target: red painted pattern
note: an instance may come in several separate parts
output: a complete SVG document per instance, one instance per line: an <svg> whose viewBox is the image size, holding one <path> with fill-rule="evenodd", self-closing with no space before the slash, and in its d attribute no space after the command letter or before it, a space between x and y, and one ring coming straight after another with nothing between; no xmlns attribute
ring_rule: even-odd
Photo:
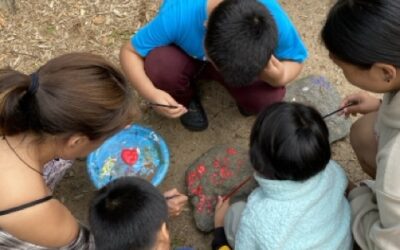
<svg viewBox="0 0 400 250"><path fill-rule="evenodd" d="M236 149L234 148L228 148L226 152L227 152L228 155L236 155L238 153Z"/></svg>

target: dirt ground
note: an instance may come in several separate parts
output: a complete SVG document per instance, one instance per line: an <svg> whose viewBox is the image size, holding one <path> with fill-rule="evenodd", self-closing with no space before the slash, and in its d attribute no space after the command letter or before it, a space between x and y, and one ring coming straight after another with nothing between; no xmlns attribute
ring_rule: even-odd
<svg viewBox="0 0 400 250"><path fill-rule="evenodd" d="M9 66L27 73L33 72L41 65L54 56L73 51L85 51L103 55L118 65L118 55L120 46L140 27L155 15L160 0L114 0L110 1L98 0L65 0L59 1L17 0L17 13L13 15L0 11L0 67ZM240 115L233 101L220 86L214 83L204 83L201 87L203 91L203 103L208 114L210 125L207 131L196 133L189 132L182 128L179 120L168 120L159 116L150 110L144 110L140 123L151 127L160 133L168 143L172 155L170 169L167 177L160 187L162 191L175 187L184 192L184 173L189 164L213 145L225 143L247 147L249 134L254 118L245 118ZM299 30L309 50L310 56L301 75L317 74L325 76L335 84L343 96L355 90L343 77L339 69L330 62L326 51L321 44L319 34L323 21L333 0L280 0ZM77 161L74 168L68 173L57 190L58 197L67 205L80 220L85 221L87 214L87 205L94 189L87 177L84 161ZM200 233L194 226L190 208L179 217L171 219L170 226L173 246L192 246L198 249L209 249L211 236ZM357 181L368 178L362 173L347 138L333 144L333 158L345 167L350 179Z"/></svg>

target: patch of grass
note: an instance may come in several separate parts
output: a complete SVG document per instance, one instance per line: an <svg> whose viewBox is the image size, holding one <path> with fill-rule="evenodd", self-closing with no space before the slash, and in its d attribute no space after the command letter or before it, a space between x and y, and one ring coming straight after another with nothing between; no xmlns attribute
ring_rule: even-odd
<svg viewBox="0 0 400 250"><path fill-rule="evenodd" d="M113 30L111 36L113 38L116 40L121 40L126 41L124 40L129 40L129 39L133 33L134 32L132 32L128 30Z"/></svg>
<svg viewBox="0 0 400 250"><path fill-rule="evenodd" d="M55 33L56 31L56 27L53 25L48 25L46 29L46 32L51 35Z"/></svg>

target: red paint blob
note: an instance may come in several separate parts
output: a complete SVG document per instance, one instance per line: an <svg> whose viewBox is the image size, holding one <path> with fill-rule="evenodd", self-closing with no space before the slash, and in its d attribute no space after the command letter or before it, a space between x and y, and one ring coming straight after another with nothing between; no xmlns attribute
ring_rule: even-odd
<svg viewBox="0 0 400 250"><path fill-rule="evenodd" d="M216 159L215 161L214 159L213 166L215 168L219 168L220 166L220 162Z"/></svg>
<svg viewBox="0 0 400 250"><path fill-rule="evenodd" d="M236 155L237 154L237 150L234 148L228 148L226 152L228 155Z"/></svg>
<svg viewBox="0 0 400 250"><path fill-rule="evenodd" d="M225 179L229 178L233 176L233 172L227 167L224 167L220 169L220 176L224 179Z"/></svg>
<svg viewBox="0 0 400 250"><path fill-rule="evenodd" d="M131 149L123 149L121 152L121 157L124 162L129 165L134 165L137 161L139 157L138 152L139 151L135 148Z"/></svg>
<svg viewBox="0 0 400 250"><path fill-rule="evenodd" d="M197 172L201 175L203 175L207 170L205 166L203 165L199 165L197 168Z"/></svg>
<svg viewBox="0 0 400 250"><path fill-rule="evenodd" d="M195 171L191 171L188 175L187 178L187 183L189 187L193 186L193 184L197 181L198 177L197 179L197 173Z"/></svg>

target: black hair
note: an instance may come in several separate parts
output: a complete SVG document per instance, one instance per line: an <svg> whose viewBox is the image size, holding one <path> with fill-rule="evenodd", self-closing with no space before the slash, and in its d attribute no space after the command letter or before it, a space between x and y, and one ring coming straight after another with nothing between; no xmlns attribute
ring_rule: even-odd
<svg viewBox="0 0 400 250"><path fill-rule="evenodd" d="M320 113L313 108L297 103L280 102L272 105L261 112L257 118L251 132L250 143L250 159L254 169L261 175L267 178L283 180L303 181L315 175L324 169L330 160L331 154L329 139L329 131Z"/></svg>
<svg viewBox="0 0 400 250"><path fill-rule="evenodd" d="M115 180L99 190L91 202L89 216L90 226L95 239L96 249L103 250L147 250L152 248L156 242L157 235L168 216L168 208L164 197L152 184L138 177L125 177Z"/></svg>
<svg viewBox="0 0 400 250"><path fill-rule="evenodd" d="M277 44L277 29L274 19L264 5L255 0L223 0L213 11L209 17L205 39L205 47L207 55L215 65L227 84L234 86L243 86L249 84L258 77L258 76L266 66Z"/></svg>
<svg viewBox="0 0 400 250"><path fill-rule="evenodd" d="M327 49L336 57L341 60L359 67L367 69L377 62L390 64L400 69L400 1L394 0L339 0L331 9L321 33L322 39Z"/></svg>

